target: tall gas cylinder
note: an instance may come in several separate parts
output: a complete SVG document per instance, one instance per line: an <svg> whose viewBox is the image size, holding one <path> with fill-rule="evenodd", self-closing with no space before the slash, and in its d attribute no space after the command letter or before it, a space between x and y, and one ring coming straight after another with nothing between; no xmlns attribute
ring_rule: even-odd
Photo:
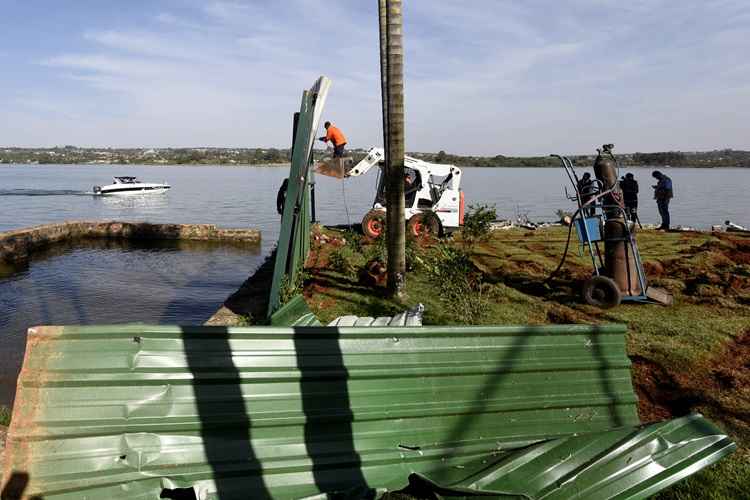
<svg viewBox="0 0 750 500"><path fill-rule="evenodd" d="M606 216L606 222L604 228L605 259L605 267L604 274L615 281L623 295L638 295L642 292L638 276L635 258L628 243L629 232L626 226L629 222L624 218L623 206L623 197L618 180L617 164L612 153L613 144L608 144L599 149L594 165L594 172L596 177L603 185L602 192L610 192L601 199L605 207L603 210ZM633 226L630 231L631 237L635 238Z"/></svg>

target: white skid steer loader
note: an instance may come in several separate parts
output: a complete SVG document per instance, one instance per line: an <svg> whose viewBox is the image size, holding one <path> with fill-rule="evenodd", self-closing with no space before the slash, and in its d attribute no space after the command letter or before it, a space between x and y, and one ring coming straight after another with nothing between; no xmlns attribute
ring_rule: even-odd
<svg viewBox="0 0 750 500"><path fill-rule="evenodd" d="M464 195L460 188L462 170L452 165L430 163L405 155L405 190L405 218L407 222L407 233L415 236L432 235L436 236L456 230L463 224L464 208ZM364 217L362 223L363 234L371 238L377 238L383 233L385 226L385 184L381 169L384 165L384 148L373 147L368 152L367 156L347 171L346 176L353 177L364 175L377 165L379 167L378 174L377 190L372 209Z"/></svg>

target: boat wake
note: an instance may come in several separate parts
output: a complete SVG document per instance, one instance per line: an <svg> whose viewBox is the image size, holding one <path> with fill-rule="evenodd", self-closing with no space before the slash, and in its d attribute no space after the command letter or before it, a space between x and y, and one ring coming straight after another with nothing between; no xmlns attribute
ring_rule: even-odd
<svg viewBox="0 0 750 500"><path fill-rule="evenodd" d="M7 190L0 190L0 196L78 196L91 195L94 193L75 190L50 190L28 189L13 189Z"/></svg>

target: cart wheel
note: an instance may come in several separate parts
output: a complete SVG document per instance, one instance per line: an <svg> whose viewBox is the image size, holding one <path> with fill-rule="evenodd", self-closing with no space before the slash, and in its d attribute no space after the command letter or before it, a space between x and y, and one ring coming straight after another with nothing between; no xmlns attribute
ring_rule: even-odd
<svg viewBox="0 0 750 500"><path fill-rule="evenodd" d="M436 237L440 236L441 224L440 220L436 214L432 212L424 212L413 215L407 222L407 234L413 237Z"/></svg>
<svg viewBox="0 0 750 500"><path fill-rule="evenodd" d="M621 293L617 284L611 278L604 276L594 276L585 283L583 289L583 298L586 303L603 309L607 309L615 307L620 304L621 298Z"/></svg>
<svg viewBox="0 0 750 500"><path fill-rule="evenodd" d="M381 210L376 210L372 209L364 217L362 223L362 230L364 235L372 239L378 239L384 232L386 223L385 222L385 211Z"/></svg>

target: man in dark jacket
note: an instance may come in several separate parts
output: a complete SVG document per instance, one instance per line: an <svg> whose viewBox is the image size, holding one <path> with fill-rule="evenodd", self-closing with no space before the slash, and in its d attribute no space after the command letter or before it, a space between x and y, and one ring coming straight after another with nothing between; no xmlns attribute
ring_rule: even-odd
<svg viewBox="0 0 750 500"><path fill-rule="evenodd" d="M622 191L625 210L630 220L634 221L638 220L637 212L638 202L638 191L639 193L638 183L634 178L633 173L628 173L620 180L620 187Z"/></svg>
<svg viewBox="0 0 750 500"><path fill-rule="evenodd" d="M577 187L581 199L581 203L585 205L590 200L597 194L597 186L591 177L590 173L586 172L578 182ZM584 216L593 216L595 213L595 208L592 204L583 209Z"/></svg>
<svg viewBox="0 0 750 500"><path fill-rule="evenodd" d="M657 185L653 186L654 190L654 199L656 200L658 209L662 220L661 225L657 230L669 230L670 226L670 222L669 205L670 201L673 197L673 189L672 180L667 176L658 171L653 171L652 176L658 180Z"/></svg>

